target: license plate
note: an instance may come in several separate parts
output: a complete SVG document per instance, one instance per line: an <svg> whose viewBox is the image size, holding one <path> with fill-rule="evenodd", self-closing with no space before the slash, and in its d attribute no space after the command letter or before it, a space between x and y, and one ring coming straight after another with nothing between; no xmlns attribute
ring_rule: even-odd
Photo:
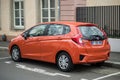
<svg viewBox="0 0 120 80"><path fill-rule="evenodd" d="M102 45L102 41L91 41L91 44L94 45Z"/></svg>

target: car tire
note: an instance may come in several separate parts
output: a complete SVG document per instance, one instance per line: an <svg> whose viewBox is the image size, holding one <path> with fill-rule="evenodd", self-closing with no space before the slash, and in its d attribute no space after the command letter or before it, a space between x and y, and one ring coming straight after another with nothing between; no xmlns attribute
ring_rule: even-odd
<svg viewBox="0 0 120 80"><path fill-rule="evenodd" d="M11 56L12 60L16 62L20 62L21 60L21 54L20 50L18 46L13 46L11 52Z"/></svg>
<svg viewBox="0 0 120 80"><path fill-rule="evenodd" d="M60 70L64 72L69 72L73 70L73 65L71 57L65 52L63 52L59 54L57 58L57 65Z"/></svg>

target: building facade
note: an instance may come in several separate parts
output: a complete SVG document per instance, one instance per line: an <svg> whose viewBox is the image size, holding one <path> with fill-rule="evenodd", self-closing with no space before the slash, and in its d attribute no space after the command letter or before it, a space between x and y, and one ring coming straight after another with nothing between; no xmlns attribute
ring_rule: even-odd
<svg viewBox="0 0 120 80"><path fill-rule="evenodd" d="M38 23L42 22L53 21L58 21L59 17L58 12L59 14L58 10L59 6L58 8L59 3L58 0L0 0L0 35L1 37L4 33L6 35L8 40L9 40L14 37L21 33L25 30L33 26Z"/></svg>
<svg viewBox="0 0 120 80"><path fill-rule="evenodd" d="M120 0L0 0L0 40L3 38L1 38L4 33L7 37L7 40L11 40L14 37L18 35L24 31L25 30L35 25L36 24L43 22L58 21L76 21L76 16L77 18L76 12L76 8L78 7L82 7L99 6L109 6L120 5Z"/></svg>

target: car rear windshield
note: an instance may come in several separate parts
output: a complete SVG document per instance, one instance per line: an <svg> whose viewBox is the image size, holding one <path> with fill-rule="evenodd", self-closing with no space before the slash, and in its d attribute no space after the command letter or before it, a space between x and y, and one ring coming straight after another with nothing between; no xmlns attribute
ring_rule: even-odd
<svg viewBox="0 0 120 80"><path fill-rule="evenodd" d="M95 26L81 26L80 25L79 30L82 34L85 39L92 40L104 40L105 38L103 33L100 29Z"/></svg>

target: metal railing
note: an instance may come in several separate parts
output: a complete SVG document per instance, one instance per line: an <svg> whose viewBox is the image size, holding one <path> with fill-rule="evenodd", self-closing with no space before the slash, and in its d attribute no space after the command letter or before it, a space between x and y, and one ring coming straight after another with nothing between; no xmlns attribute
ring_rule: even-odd
<svg viewBox="0 0 120 80"><path fill-rule="evenodd" d="M93 23L98 24L99 27L103 29L104 29L108 36L109 37L116 38L120 38L120 5L116 6L103 6L89 7L77 7L76 10L76 21L85 22L89 22Z"/></svg>

